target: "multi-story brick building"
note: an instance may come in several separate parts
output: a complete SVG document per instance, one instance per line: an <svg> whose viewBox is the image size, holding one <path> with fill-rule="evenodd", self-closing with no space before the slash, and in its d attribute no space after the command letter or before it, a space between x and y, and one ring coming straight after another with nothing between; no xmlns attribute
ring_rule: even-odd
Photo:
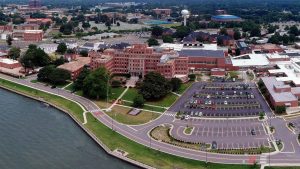
<svg viewBox="0 0 300 169"><path fill-rule="evenodd" d="M163 49L157 50L144 44L136 44L122 50L110 49L105 50L103 53L95 52L90 52L89 54L92 59L92 61L90 65L93 70L101 66L106 67L111 73L118 74L130 74L133 76L143 76L150 72L156 71L162 74L167 78L171 78L176 76L176 75L182 78L182 80L186 80L188 72L188 58L184 57L180 57L176 51L168 49Z"/></svg>
<svg viewBox="0 0 300 169"><path fill-rule="evenodd" d="M153 10L156 15L169 16L170 16L170 15L172 11L171 9L162 9L157 8L153 9Z"/></svg>
<svg viewBox="0 0 300 169"><path fill-rule="evenodd" d="M229 58L226 58L227 54L227 53L222 50L204 50L200 48L201 49L184 49L180 51L179 52L179 56L182 57L187 57L188 59L188 66L190 69L201 70L210 70L214 68L219 68L227 70L234 70L238 68L234 67L233 66Z"/></svg>
<svg viewBox="0 0 300 169"><path fill-rule="evenodd" d="M23 40L26 41L36 41L34 42L42 41L43 37L44 34L42 30L26 30L25 29L24 34Z"/></svg>

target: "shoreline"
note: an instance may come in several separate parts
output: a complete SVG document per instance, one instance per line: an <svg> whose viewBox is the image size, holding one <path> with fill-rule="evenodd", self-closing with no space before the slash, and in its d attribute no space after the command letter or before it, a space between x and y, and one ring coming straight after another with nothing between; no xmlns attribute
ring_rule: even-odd
<svg viewBox="0 0 300 169"><path fill-rule="evenodd" d="M120 155L109 149L102 141L97 138L97 136L84 126L73 114L66 110L48 101L35 97L29 95L22 92L16 91L4 86L0 83L0 88L19 95L41 102L46 103L62 112L67 114L88 136L95 142L109 155L115 158L117 158L133 165L139 167L147 169L156 169L152 167L145 164L131 159L125 156ZM72 101L73 102L80 105L79 103ZM39 89L35 89L33 90L37 90ZM5 79L4 79L2 80L7 80Z"/></svg>

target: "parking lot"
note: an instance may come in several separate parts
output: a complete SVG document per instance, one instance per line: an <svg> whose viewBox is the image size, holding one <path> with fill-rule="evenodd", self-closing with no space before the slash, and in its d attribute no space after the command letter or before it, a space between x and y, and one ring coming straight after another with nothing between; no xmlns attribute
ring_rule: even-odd
<svg viewBox="0 0 300 169"><path fill-rule="evenodd" d="M183 94L179 100L168 110L174 112L180 112L183 116L202 117L229 117L252 116L258 116L260 112L271 112L267 104L261 95L256 87L253 83L246 84L242 83L221 83L217 82L211 83L206 83L200 82L194 84L187 92Z"/></svg>
<svg viewBox="0 0 300 169"><path fill-rule="evenodd" d="M217 144L217 149L235 149L258 148L262 146L271 147L269 142L265 127L262 124L258 119L225 119L221 120L205 119L190 119L188 120L176 120L174 127L171 133L173 137L183 141L194 142L200 142L211 143L216 140ZM193 128L191 135L184 134L184 130L186 126L192 126Z"/></svg>

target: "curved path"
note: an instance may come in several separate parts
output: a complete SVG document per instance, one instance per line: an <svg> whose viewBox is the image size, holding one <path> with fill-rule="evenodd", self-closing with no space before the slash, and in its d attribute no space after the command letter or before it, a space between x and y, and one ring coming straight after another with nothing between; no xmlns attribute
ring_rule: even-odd
<svg viewBox="0 0 300 169"><path fill-rule="evenodd" d="M187 158L204 161L206 160L206 154L205 152L182 148L156 141L152 139L150 140L148 133L151 129L155 127L169 122L171 123L174 119L174 117L165 115L160 116L159 118L148 123L143 125L135 126L130 126L119 123L111 118L107 115L92 101L69 92L61 89L52 89L46 86L36 83L32 83L23 79L18 79L1 74L0 77L7 80L24 85L40 90L57 95L61 96L74 101L80 104L96 118L102 123L111 128L122 135L128 138L146 146L171 154ZM276 130L274 137L280 138L284 143L284 148L283 153L275 153L259 155L231 155L225 154L207 153L207 158L209 162L220 163L242 164L253 163L253 160L263 165L267 164L269 158L273 166L274 165L285 164L290 164L299 165L300 151L300 147L296 139L297 136L289 131L286 127L284 127L286 123L281 118L277 118L272 120L272 126L275 126ZM279 133L285 136L277 135Z"/></svg>

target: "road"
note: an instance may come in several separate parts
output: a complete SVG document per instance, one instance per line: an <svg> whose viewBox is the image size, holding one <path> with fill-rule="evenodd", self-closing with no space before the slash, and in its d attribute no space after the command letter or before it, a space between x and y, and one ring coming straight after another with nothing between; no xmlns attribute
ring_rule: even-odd
<svg viewBox="0 0 300 169"><path fill-rule="evenodd" d="M117 122L112 119L101 110L96 104L89 100L80 96L76 95L64 90L56 88L57 89L51 89L50 87L37 83L32 83L23 79L18 79L1 74L0 77L1 78L20 84L24 85L40 90L53 94L61 96L74 101L85 107L86 111L91 112L94 117L100 122L109 127L112 128L117 132L126 137L134 141L157 150L171 154L187 158L204 161L206 160L206 153L201 151L197 151L178 147L168 144L151 139L151 142L148 133L153 128L162 124L171 123L175 118L171 116L163 115L156 119L146 124L141 125L137 126L131 126L122 124ZM257 155L234 155L210 153L207 153L207 160L210 162L219 163L242 164L246 164L255 161L261 164L265 165L271 161L272 165L281 164L289 164L300 165L300 147L296 139L297 136L288 130L285 126L286 122L281 118L277 118L271 119L270 117L272 125L276 130L274 137L282 140L284 144L283 152L274 152L269 154Z"/></svg>

